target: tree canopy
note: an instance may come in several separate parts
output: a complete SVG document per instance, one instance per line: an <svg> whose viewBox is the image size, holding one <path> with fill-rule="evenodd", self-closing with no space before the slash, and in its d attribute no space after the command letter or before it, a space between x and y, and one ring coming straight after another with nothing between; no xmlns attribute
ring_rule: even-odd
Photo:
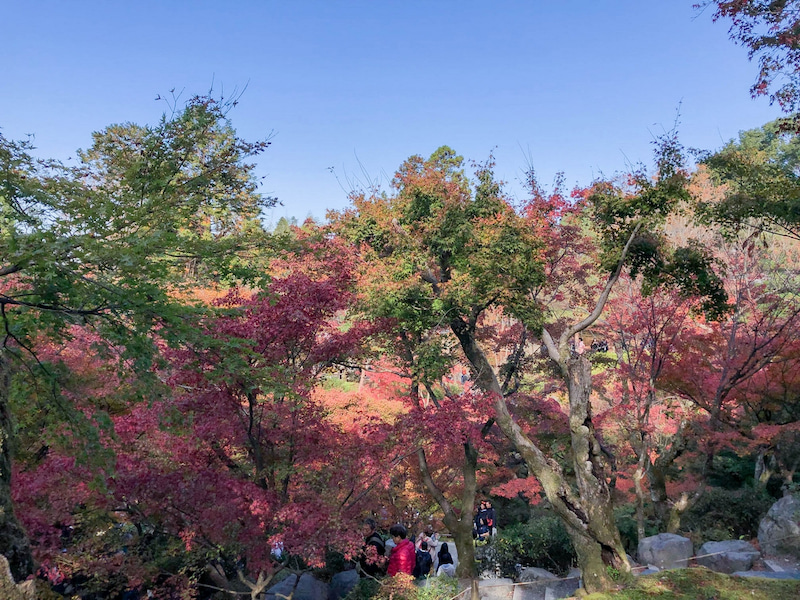
<svg viewBox="0 0 800 600"><path fill-rule="evenodd" d="M31 143L0 139L0 550L17 580L31 576L109 598L146 589L167 598L263 593L280 570L323 573L366 560L360 528L367 516L383 530L398 522L419 533L436 528L451 535L461 561L458 576L476 576L472 513L480 496L506 501L509 535L491 542L507 550L537 514L557 524L563 544L558 554L578 563L587 591L607 590L630 573L628 554L648 532L683 531L711 540L695 511L725 494L735 467L742 489L761 502L795 487L800 428L799 372L800 172L796 130L781 120L747 132L690 166L675 131L655 140L655 163L566 191L561 175L548 190L529 171L525 200L513 200L494 174L494 159L469 164L448 145L401 162L387 190L354 191L349 207L320 224L281 219L271 233L263 228L262 211L276 201L260 194L253 161L269 144L239 138L223 101L198 96L150 126L123 123L96 132L75 166L35 158ZM769 94L787 111L796 107L795 9L791 2L712 2L717 18L733 17L735 37L761 58L762 72L754 93ZM735 523L736 536L752 534L753 526ZM517 554L505 561L515 566L529 560Z"/></svg>
<svg viewBox="0 0 800 600"><path fill-rule="evenodd" d="M185 340L191 330L188 319L194 309L184 296L187 284L195 286L201 276L211 281L255 279L254 262L240 260L261 237L260 210L273 202L259 195L249 158L265 149L265 143L247 143L237 138L225 115L226 106L209 98L195 98L182 110L163 117L157 126L118 125L95 134L92 147L81 153L78 167L33 158L31 143L10 141L0 135L0 215L0 316L4 340L0 352L0 410L3 431L0 501L4 506L0 547L10 559L13 575L23 578L33 572L33 563L11 509L9 484L12 424L9 406L13 373L30 364L47 374L34 346L38 338L69 339L72 326L93 326L100 334L96 341L121 348L120 358L146 374L157 356L155 331L161 340Z"/></svg>

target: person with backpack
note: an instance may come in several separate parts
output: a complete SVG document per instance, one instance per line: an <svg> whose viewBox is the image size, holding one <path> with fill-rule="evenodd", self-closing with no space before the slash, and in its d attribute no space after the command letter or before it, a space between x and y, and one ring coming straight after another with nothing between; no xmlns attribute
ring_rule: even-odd
<svg viewBox="0 0 800 600"><path fill-rule="evenodd" d="M422 541L420 548L416 550L415 565L412 575L416 578L420 579L429 576L433 561L426 541Z"/></svg>

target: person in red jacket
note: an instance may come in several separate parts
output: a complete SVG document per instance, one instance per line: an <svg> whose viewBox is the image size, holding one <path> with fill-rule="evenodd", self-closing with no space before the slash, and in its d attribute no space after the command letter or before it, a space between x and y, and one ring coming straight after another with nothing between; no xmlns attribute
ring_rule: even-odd
<svg viewBox="0 0 800 600"><path fill-rule="evenodd" d="M393 576L400 572L406 573L412 576L416 561L416 551L415 546L410 540L406 539L407 531L405 527L401 524L395 524L390 528L389 532L395 544L390 554L387 572L388 576Z"/></svg>

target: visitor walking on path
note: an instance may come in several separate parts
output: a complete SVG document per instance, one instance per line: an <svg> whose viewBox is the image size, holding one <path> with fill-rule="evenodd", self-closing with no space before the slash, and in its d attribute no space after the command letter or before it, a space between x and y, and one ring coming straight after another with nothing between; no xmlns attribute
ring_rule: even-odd
<svg viewBox="0 0 800 600"><path fill-rule="evenodd" d="M455 577L455 567L453 558L449 551L448 544L443 542L437 556L438 563L438 567L436 571L436 576L446 575L451 577Z"/></svg>

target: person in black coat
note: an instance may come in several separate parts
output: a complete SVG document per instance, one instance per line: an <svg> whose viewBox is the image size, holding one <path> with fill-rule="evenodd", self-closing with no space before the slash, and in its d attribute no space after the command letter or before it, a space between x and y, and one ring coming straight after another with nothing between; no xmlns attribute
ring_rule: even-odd
<svg viewBox="0 0 800 600"><path fill-rule="evenodd" d="M377 524L375 520L371 518L366 518L363 523L363 531L365 539L364 550L359 562L364 573L373 577L385 574L385 545L380 535L377 530ZM370 547L375 549L376 557L373 557Z"/></svg>
<svg viewBox="0 0 800 600"><path fill-rule="evenodd" d="M455 564L452 556L449 552L448 544L445 542L443 542L440 549L438 553L438 565L440 566L444 564Z"/></svg>
<svg viewBox="0 0 800 600"><path fill-rule="evenodd" d="M491 535L493 538L496 534L497 523L496 518L496 514L495 510L492 506L491 501L485 501L484 518L489 529Z"/></svg>
<svg viewBox="0 0 800 600"><path fill-rule="evenodd" d="M421 544L420 549L416 550L416 562L413 574L415 578L423 578L429 576L433 561L428 546L427 542L423 541Z"/></svg>

